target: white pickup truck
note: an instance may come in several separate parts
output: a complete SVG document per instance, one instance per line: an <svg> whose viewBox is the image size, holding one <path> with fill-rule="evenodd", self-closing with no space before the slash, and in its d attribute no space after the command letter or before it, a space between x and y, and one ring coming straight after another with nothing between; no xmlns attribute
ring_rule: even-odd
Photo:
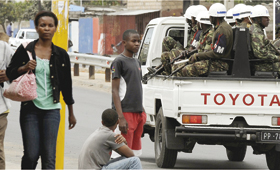
<svg viewBox="0 0 280 170"><path fill-rule="evenodd" d="M9 44L12 46L17 47L23 42L30 42L34 40L39 38L38 34L35 29L20 29L16 35L15 38L10 38L9 40Z"/></svg>
<svg viewBox="0 0 280 170"><path fill-rule="evenodd" d="M271 72L253 72L249 66L260 60L254 59L249 59L249 53L251 50L248 29L242 28L237 28L233 30L234 34L234 44L231 59L226 60L230 66L229 72L211 72L207 75L203 77L171 77L166 79L167 75L157 75L147 81L143 81L143 105L147 114L147 120L143 130L150 135L150 139L154 142L155 158L157 166L163 168L174 168L176 161L178 152L182 152L191 153L196 144L219 145L224 145L229 161L243 161L246 153L247 146L251 146L254 150L253 154L266 154L267 166L272 170L280 170L280 81L275 73ZM187 30L185 30L185 18L181 17L167 17L154 19L150 21L146 28L140 48L138 57L142 65L143 78L148 71L146 67L155 67L161 64L160 59L162 51L162 41L165 36L170 36L186 45Z"/></svg>

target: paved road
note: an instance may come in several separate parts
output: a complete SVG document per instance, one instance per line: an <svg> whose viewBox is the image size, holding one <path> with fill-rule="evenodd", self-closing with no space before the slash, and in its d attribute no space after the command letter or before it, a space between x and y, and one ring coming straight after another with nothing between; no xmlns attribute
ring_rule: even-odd
<svg viewBox="0 0 280 170"><path fill-rule="evenodd" d="M74 86L74 97L76 101L74 107L74 111L78 122L76 126L73 130L66 130L65 135L65 163L64 165L65 169L77 169L77 160L79 152L83 143L86 139L95 129L101 125L100 121L101 113L104 109L109 108L111 104L111 97L110 93L106 92L97 91L84 86ZM264 155L257 156L252 154L252 149L249 148L244 162L238 163L228 161L226 156L225 149L221 146L215 146L197 145L192 154L183 153L179 153L177 162L175 166L176 169L265 169L267 168ZM22 146L21 135L18 121L19 113L19 103L13 102L13 107L9 116L9 124L7 129L5 142L7 165L7 169L20 169L20 162L22 154ZM154 156L154 143L150 141L148 136L146 135L142 138L143 146L143 154L140 158L144 169L158 169L155 163ZM38 168L41 167L39 162Z"/></svg>

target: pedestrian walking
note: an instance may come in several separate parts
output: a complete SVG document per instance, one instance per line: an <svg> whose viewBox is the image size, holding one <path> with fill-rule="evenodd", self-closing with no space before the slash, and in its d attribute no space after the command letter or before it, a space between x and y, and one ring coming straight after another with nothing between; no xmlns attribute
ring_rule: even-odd
<svg viewBox="0 0 280 170"><path fill-rule="evenodd" d="M21 103L20 116L20 125L22 134L24 154L22 158L21 169L35 169L40 155L42 162L42 169L55 169L55 161L57 137L60 120L60 111L61 107L60 100L60 92L62 92L63 99L68 107L69 117L69 129L75 128L76 120L73 111L74 100L72 94L71 63L68 55L66 51L52 43L52 39L57 29L58 20L55 14L50 11L41 11L36 14L34 21L36 30L40 38L31 42L24 49L23 45L20 45L13 56L10 64L7 69L7 75L10 81L11 81L30 70L32 70L36 76L37 90L38 97L34 100ZM27 51L32 53L33 60L30 60Z"/></svg>
<svg viewBox="0 0 280 170"><path fill-rule="evenodd" d="M96 130L88 137L83 146L79 156L78 165L78 169L103 169L101 170L110 169L143 169L139 158L134 156L133 152L127 145L126 139L120 134L113 133L116 129L119 122L118 114L115 110L111 109L105 109L102 114L102 126ZM119 153L121 157L110 160L110 155L111 157L112 149Z"/></svg>
<svg viewBox="0 0 280 170"><path fill-rule="evenodd" d="M12 35L12 31L13 33L12 28L12 23L9 23L7 26L6 31L8 36L11 37Z"/></svg>
<svg viewBox="0 0 280 170"><path fill-rule="evenodd" d="M10 105L11 107L9 100L8 100L3 96L4 90L7 84L4 85L4 81L8 83L8 78L6 75L6 69L8 66L11 60L13 53L14 53L12 49L8 44L9 36L3 32L0 32L0 96L1 94L0 101L0 169L5 169L5 161L4 142L5 133L8 123L7 118L9 111Z"/></svg>
<svg viewBox="0 0 280 170"><path fill-rule="evenodd" d="M135 155L137 156L141 155L141 136L143 131L143 127L146 121L146 114L142 105L142 85L141 81L142 77L141 65L138 59L134 58L134 54L138 52L139 47L140 43L140 37L138 33L134 30L126 30L123 34L123 39L124 51L113 61L111 66L112 76L112 106L117 112L120 120L119 125L119 129L124 137L125 137L129 147L133 150Z"/></svg>

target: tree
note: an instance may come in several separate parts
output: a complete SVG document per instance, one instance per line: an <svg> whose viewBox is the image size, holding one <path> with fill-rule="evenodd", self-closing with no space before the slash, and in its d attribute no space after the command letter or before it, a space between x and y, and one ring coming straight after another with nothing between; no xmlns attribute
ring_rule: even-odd
<svg viewBox="0 0 280 170"><path fill-rule="evenodd" d="M27 10L32 4L30 2L26 1L24 2L22 2L14 3L14 15L16 19L15 21L19 22L18 23L18 28L20 28L21 21L24 20L28 20L30 19L28 15L27 14Z"/></svg>
<svg viewBox="0 0 280 170"><path fill-rule="evenodd" d="M6 32L5 23L6 20L11 21L13 21L15 19L12 14L13 8L11 3L6 3L2 1L0 1L0 24L3 28L4 32Z"/></svg>

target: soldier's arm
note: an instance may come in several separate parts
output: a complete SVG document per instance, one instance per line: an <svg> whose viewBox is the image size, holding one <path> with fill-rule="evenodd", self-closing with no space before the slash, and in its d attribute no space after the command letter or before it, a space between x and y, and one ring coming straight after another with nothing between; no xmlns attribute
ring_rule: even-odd
<svg viewBox="0 0 280 170"><path fill-rule="evenodd" d="M255 33L251 35L252 42L251 43L251 44L255 58L262 59L272 60L275 61L279 61L279 57L274 53L270 50L269 49L269 44L265 43L264 38L265 38L264 35Z"/></svg>
<svg viewBox="0 0 280 170"><path fill-rule="evenodd" d="M226 35L221 33L217 33L216 35L215 33L214 44L211 44L210 49L211 47L211 50L206 52L199 53L197 54L197 58L200 60L204 60L212 58L213 59L217 59L224 58L224 56L228 49L226 48L231 48L233 47L229 47L227 40L227 39Z"/></svg>

